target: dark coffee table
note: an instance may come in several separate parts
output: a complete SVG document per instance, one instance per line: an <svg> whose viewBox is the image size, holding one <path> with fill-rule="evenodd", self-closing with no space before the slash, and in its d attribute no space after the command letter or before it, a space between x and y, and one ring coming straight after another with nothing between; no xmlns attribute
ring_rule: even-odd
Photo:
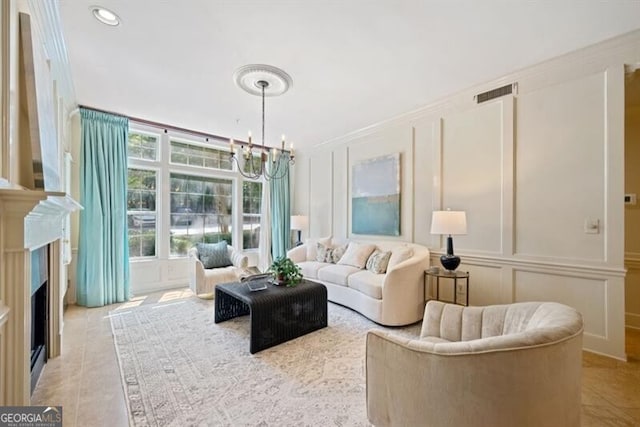
<svg viewBox="0 0 640 427"><path fill-rule="evenodd" d="M246 283L229 283L217 285L215 289L215 324L240 316L250 314L250 353L255 353L327 326L327 290L325 286L315 282L304 280L295 287L278 286L268 283L267 289L258 291L250 291Z"/></svg>

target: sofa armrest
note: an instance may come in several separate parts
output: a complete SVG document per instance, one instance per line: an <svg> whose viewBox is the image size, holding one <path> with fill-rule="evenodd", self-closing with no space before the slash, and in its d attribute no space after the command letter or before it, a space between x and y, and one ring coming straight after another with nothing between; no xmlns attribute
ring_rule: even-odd
<svg viewBox="0 0 640 427"><path fill-rule="evenodd" d="M429 259L428 252L417 254L399 264L387 272L383 282L382 291L382 300L384 301L383 324L392 326L395 325L405 325L416 321L423 317L425 304L424 281L424 272L429 266Z"/></svg>
<svg viewBox="0 0 640 427"><path fill-rule="evenodd" d="M248 267L248 257L241 252L236 250L231 247L229 247L230 249L229 253L231 261L235 267L242 268L244 268L243 269Z"/></svg>
<svg viewBox="0 0 640 427"><path fill-rule="evenodd" d="M193 292L197 294L197 283L203 283L204 281L205 274L203 265L199 258L198 252L196 247L192 247L188 252L189 259L191 264L189 268L189 285Z"/></svg>
<svg viewBox="0 0 640 427"><path fill-rule="evenodd" d="M304 244L291 249L287 252L287 257L291 259L294 263L298 263L306 261L307 251L307 246L308 245Z"/></svg>

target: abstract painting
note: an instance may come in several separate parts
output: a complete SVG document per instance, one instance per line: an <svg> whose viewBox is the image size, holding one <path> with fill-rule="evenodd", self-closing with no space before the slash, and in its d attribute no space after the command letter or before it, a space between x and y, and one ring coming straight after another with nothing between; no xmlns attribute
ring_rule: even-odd
<svg viewBox="0 0 640 427"><path fill-rule="evenodd" d="M364 160L352 166L352 234L400 236L400 153Z"/></svg>

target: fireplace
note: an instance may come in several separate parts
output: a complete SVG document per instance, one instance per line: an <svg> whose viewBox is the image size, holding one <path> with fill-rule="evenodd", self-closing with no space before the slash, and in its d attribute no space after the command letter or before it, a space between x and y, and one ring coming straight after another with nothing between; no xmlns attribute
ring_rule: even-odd
<svg viewBox="0 0 640 427"><path fill-rule="evenodd" d="M31 394L34 390L48 357L47 350L48 333L49 329L48 290L49 275L48 254L48 245L31 252L31 329L30 333L31 337L30 358Z"/></svg>
<svg viewBox="0 0 640 427"><path fill-rule="evenodd" d="M32 372L42 371L42 364L49 358L57 357L61 350L62 313L66 279L62 258L63 239L65 239L65 221L70 212L78 209L79 205L64 193L28 190L18 187L0 188L0 270L2 274L0 281L0 406L30 406L31 387L37 380L37 376L32 377Z"/></svg>

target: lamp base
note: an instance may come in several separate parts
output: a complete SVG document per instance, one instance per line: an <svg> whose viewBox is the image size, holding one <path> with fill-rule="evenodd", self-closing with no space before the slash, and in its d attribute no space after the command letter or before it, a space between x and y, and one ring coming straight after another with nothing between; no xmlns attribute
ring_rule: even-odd
<svg viewBox="0 0 640 427"><path fill-rule="evenodd" d="M453 255L442 255L440 258L442 266L447 270L452 271L454 271L459 265L461 261L459 256Z"/></svg>

